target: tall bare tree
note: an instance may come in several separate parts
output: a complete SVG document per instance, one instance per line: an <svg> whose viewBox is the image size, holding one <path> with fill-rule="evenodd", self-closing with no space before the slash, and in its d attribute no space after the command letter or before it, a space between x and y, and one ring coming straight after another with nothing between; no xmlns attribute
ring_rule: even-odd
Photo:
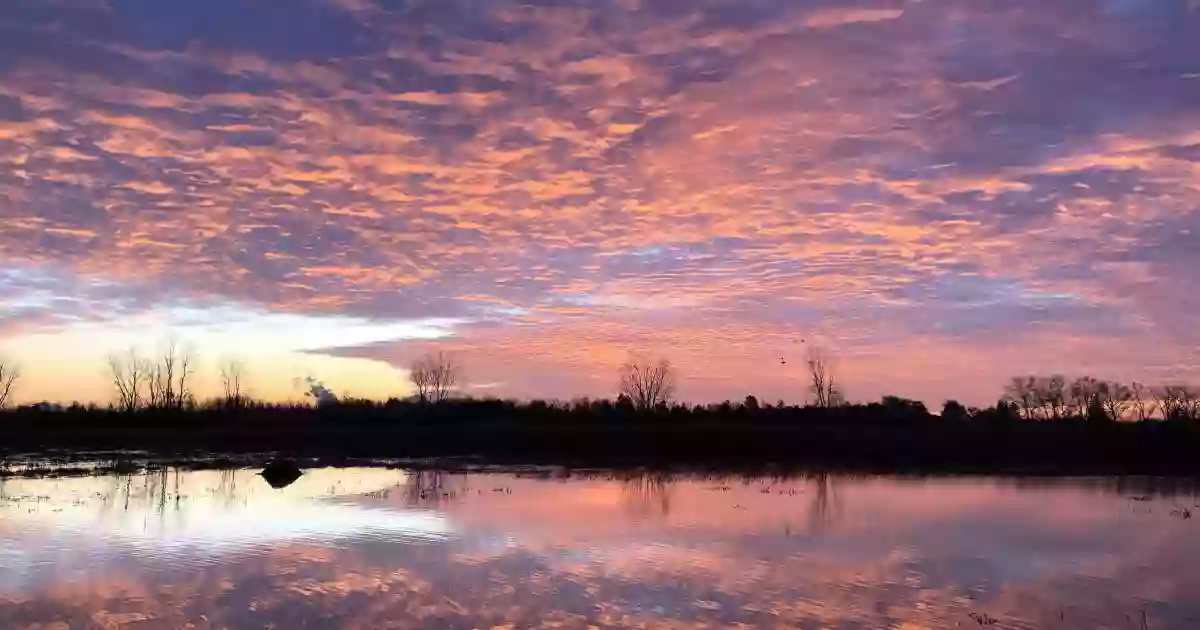
<svg viewBox="0 0 1200 630"><path fill-rule="evenodd" d="M1068 390L1065 375L1054 375L1049 377L1036 379L1036 393L1037 399L1047 419L1063 419L1069 414Z"/></svg>
<svg viewBox="0 0 1200 630"><path fill-rule="evenodd" d="M1200 390L1186 384L1163 385L1153 390L1153 395L1157 399L1158 409L1164 419L1176 420L1187 419L1200 419Z"/></svg>
<svg viewBox="0 0 1200 630"><path fill-rule="evenodd" d="M1182 404L1179 396L1180 392L1180 386L1176 385L1163 385L1152 389L1152 396L1155 398L1158 410L1160 411L1163 419L1170 419L1179 417Z"/></svg>
<svg viewBox="0 0 1200 630"><path fill-rule="evenodd" d="M148 383L148 397L147 404L151 407L165 409L182 409L193 402L194 398L188 387L188 379L193 375L195 368L193 355L187 347L181 347L177 339L172 338L167 340L158 359L150 364Z"/></svg>
<svg viewBox="0 0 1200 630"><path fill-rule="evenodd" d="M1200 389L1196 389L1194 385L1184 385L1181 397L1183 404L1183 418L1190 420L1200 420Z"/></svg>
<svg viewBox="0 0 1200 630"><path fill-rule="evenodd" d="M814 345L807 350L806 363L809 375L809 391L813 396L813 403L819 407L831 407L838 406L844 403L844 396L837 381L834 358L824 349L819 346Z"/></svg>
<svg viewBox="0 0 1200 630"><path fill-rule="evenodd" d="M1062 419L1075 412L1084 413L1089 403L1095 400L1099 382L1089 376L1078 380L1069 385L1065 377L1060 374L1047 377L1026 376L1014 377L1004 386L1004 401L1015 404L1026 419Z"/></svg>
<svg viewBox="0 0 1200 630"><path fill-rule="evenodd" d="M1184 385L1180 394L1183 417L1192 420L1200 420L1200 388L1189 385Z"/></svg>
<svg viewBox="0 0 1200 630"><path fill-rule="evenodd" d="M1085 376L1074 379L1066 389L1068 404L1068 414L1083 417L1088 416L1090 411L1096 408L1099 399L1105 386L1103 382L1091 376Z"/></svg>
<svg viewBox="0 0 1200 630"><path fill-rule="evenodd" d="M1023 416L1027 419L1035 419L1038 415L1040 408L1037 383L1038 379L1033 376L1020 376L1011 378L1010 382L1005 385L1004 392L1004 399L1009 402L1014 403L1019 407Z"/></svg>
<svg viewBox="0 0 1200 630"><path fill-rule="evenodd" d="M629 398L636 409L649 410L662 403L668 402L673 394L676 386L676 373L670 361L664 358L653 359L634 354L618 370L620 394Z"/></svg>
<svg viewBox="0 0 1200 630"><path fill-rule="evenodd" d="M461 366L449 355L443 352L438 352L425 355L411 364L409 370L409 378L416 389L419 399L423 402L440 402L448 398L461 378L462 374Z"/></svg>
<svg viewBox="0 0 1200 630"><path fill-rule="evenodd" d="M5 407L10 397L14 385L21 375L21 371L19 366L0 357L0 410Z"/></svg>
<svg viewBox="0 0 1200 630"><path fill-rule="evenodd" d="M241 407L247 402L248 396L245 390L245 367L244 362L236 358L226 358L219 364L219 373L223 390L223 399L226 406Z"/></svg>
<svg viewBox="0 0 1200 630"><path fill-rule="evenodd" d="M111 353L107 359L111 382L116 391L118 407L125 411L134 411L142 406L147 395L148 383L150 377L151 367L149 360L140 356L135 348L131 348L124 354Z"/></svg>
<svg viewBox="0 0 1200 630"><path fill-rule="evenodd" d="M1155 409L1155 400L1151 391L1147 386L1139 382L1133 382L1130 387L1130 402L1135 418L1140 421L1145 421L1153 417Z"/></svg>
<svg viewBox="0 0 1200 630"><path fill-rule="evenodd" d="M1131 387L1115 381L1104 382L1100 395L1100 404L1112 421L1121 421L1133 404L1133 393Z"/></svg>

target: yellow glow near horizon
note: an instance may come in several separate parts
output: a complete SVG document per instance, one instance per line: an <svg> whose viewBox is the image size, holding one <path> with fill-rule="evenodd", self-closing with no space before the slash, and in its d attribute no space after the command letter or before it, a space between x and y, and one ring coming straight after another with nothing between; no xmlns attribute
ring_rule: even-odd
<svg viewBox="0 0 1200 630"><path fill-rule="evenodd" d="M12 396L16 404L44 401L108 403L113 397L106 361L109 355L135 349L142 357L154 357L172 339L196 358L196 371L191 388L199 399L220 394L219 363L232 358L243 362L251 396L276 402L302 400L306 389L299 382L310 375L339 395L383 399L410 393L405 371L383 361L320 354L320 350L407 339L436 339L449 335L455 320L426 320L411 322L381 322L341 316L306 316L224 308L205 312L180 309L154 311L118 322L73 324L54 331L20 335L4 341L3 354L22 368L22 377Z"/></svg>

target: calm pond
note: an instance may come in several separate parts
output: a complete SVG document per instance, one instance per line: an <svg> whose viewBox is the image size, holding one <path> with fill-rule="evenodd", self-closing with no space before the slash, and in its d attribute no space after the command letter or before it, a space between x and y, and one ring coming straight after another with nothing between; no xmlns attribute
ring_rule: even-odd
<svg viewBox="0 0 1200 630"><path fill-rule="evenodd" d="M779 479L767 478L411 472L381 468L311 469L289 486L276 490L253 470L171 470L129 475L0 481L0 628L65 629L102 628L281 629L486 628L965 628L1194 629L1200 627L1200 510L1194 490L1144 480L851 477L816 475Z"/></svg>

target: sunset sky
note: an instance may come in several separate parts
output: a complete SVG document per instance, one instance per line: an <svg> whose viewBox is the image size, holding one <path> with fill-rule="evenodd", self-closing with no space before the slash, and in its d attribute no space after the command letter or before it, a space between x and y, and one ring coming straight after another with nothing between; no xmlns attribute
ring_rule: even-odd
<svg viewBox="0 0 1200 630"><path fill-rule="evenodd" d="M135 344L150 352L171 335L194 349L201 362L197 393L213 394L218 359L244 359L255 396L297 400L309 375L341 395L407 395L405 365L428 350L452 351L465 367L468 394L525 397L611 396L617 367L633 349L669 357L680 370L679 398L700 403L746 396L803 402L803 348L818 344L832 353L851 401L895 393L928 401L994 402L1009 375L1059 372L1155 382L1200 379L1200 0L917 0L873 3L827 0L3 0L0 4L0 354L23 366L17 400L111 400L103 357Z"/></svg>

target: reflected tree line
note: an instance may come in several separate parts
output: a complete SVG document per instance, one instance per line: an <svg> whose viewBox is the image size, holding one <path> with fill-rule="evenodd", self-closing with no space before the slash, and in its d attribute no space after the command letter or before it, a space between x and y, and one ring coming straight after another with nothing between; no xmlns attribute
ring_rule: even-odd
<svg viewBox="0 0 1200 630"><path fill-rule="evenodd" d="M678 479L668 473L648 473L628 476L622 478L622 496L627 512L636 518L667 517L670 513ZM776 477L773 481L782 483L800 481L805 482L808 506L806 515L808 532L815 534L822 533L835 524L842 511L842 506L837 490L837 476L826 472L821 472L792 477ZM760 490L764 494L771 494L771 487ZM728 485L720 488L727 489Z"/></svg>
<svg viewBox="0 0 1200 630"><path fill-rule="evenodd" d="M407 506L435 509L472 495L472 483L485 478L430 469L410 471L404 482L393 489L385 489L371 494L373 498L386 500L391 498L395 489ZM680 481L695 481L693 477L662 472L615 475L621 486L621 502L627 514L638 520L669 517ZM807 497L806 519L808 532L821 533L836 523L842 507L837 491L839 476L825 472L802 475L771 478L772 482L779 485L800 482L805 486L800 494ZM506 484L477 488L477 494L511 493L512 489ZM747 479L742 483L748 487L753 480ZM787 499L796 499L794 491ZM771 494L769 486L763 493Z"/></svg>
<svg viewBox="0 0 1200 630"><path fill-rule="evenodd" d="M704 480L722 485L710 485L704 490L729 492L740 487L742 493L731 495L725 503L704 501L705 509L746 509L746 502L763 493L766 503L757 502L758 510L775 501L782 501L783 513L776 507L764 512L786 517L780 524L785 535L821 535L837 525L845 509L840 489L844 482L852 485L872 477L824 472L731 478L659 472L602 474L559 471L553 477L560 481L579 476L586 481L617 481L620 487L622 508L635 520L666 519L671 515L682 486L690 486L695 491ZM184 478L197 472L175 467L160 467L138 472L107 475L97 492L82 495L75 505L93 504L100 513L141 512L163 519L170 514L180 514L201 495L226 509L247 505L257 495L273 493L254 471L245 469L218 469L216 481L201 486ZM358 495L404 507L439 510L461 501L470 502L479 495L537 492L537 486L512 485L509 475L476 474L437 469L398 470L396 485ZM1101 476L1080 478L1034 477L997 478L992 483L1009 484L1025 489L1061 488L1084 489L1143 502L1166 498L1170 503L1156 505L1164 511L1173 506L1191 507L1198 495L1195 478ZM0 501L31 500L37 497L10 497L4 478L0 477Z"/></svg>
<svg viewBox="0 0 1200 630"><path fill-rule="evenodd" d="M179 513L196 498L187 493L199 493L226 509L247 504L256 492L270 492L259 474L249 469L217 469L217 482L200 488L193 482L184 489L182 478L197 472L176 467L156 467L136 472L120 472L106 475L101 489L79 501L93 501L100 512L144 511L162 518L171 513ZM397 498L404 506L425 509L437 509L477 494L511 494L513 490L503 476L491 477L434 469L397 471L399 482L394 486L364 493L366 498L387 501ZM636 519L667 518L670 514L679 483L699 479L660 472L618 475L611 477L620 483L622 503L626 512ZM809 531L818 533L833 523L840 508L836 495L837 476L829 473L815 473L796 476L771 478L771 483L778 485L804 483L802 494L808 497L807 519ZM0 476L0 500L11 499L5 492L5 480ZM754 480L746 478L741 483L748 488ZM595 479L595 475L584 475L587 480Z"/></svg>

